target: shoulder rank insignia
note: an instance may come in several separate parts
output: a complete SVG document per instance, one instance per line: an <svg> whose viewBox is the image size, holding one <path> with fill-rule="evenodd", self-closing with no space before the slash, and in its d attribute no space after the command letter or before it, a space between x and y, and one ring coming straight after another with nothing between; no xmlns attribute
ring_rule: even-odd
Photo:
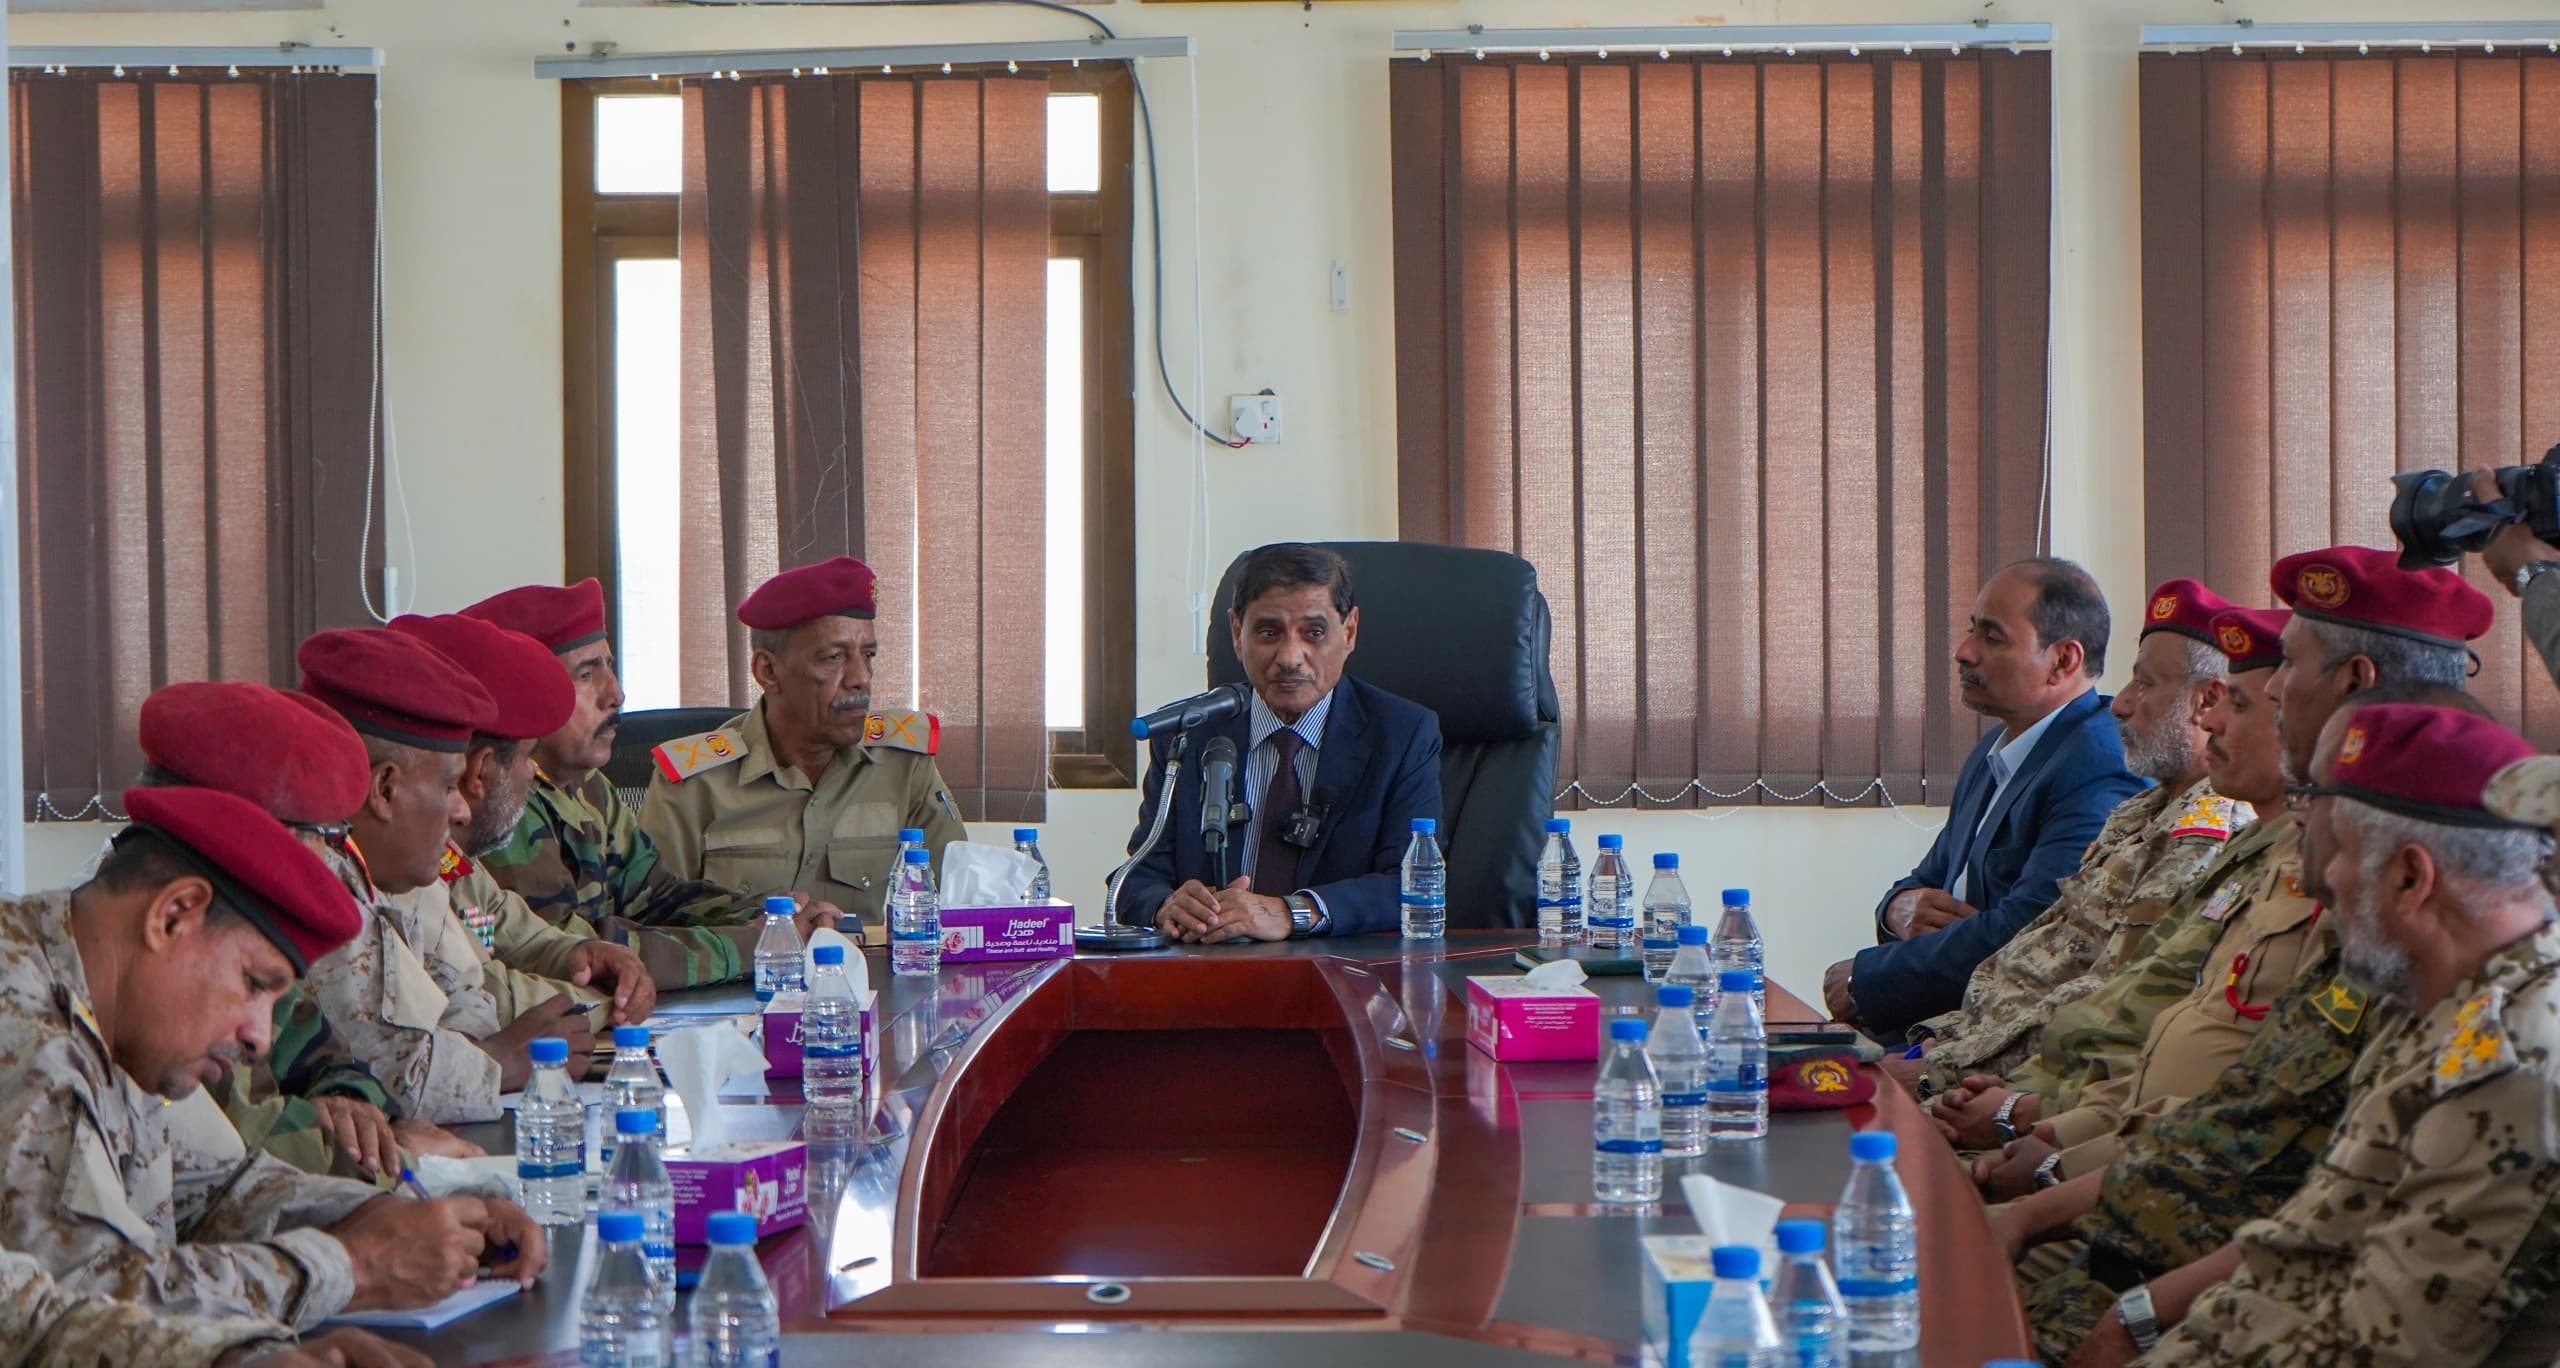
<svg viewBox="0 0 2560 1368"><path fill-rule="evenodd" d="M2517 1066L2518 1057L2504 1033L2498 1014L2504 992L2494 987L2465 1002L2453 1017L2454 1032L2437 1057L2432 1073L2432 1093L2442 1096Z"/></svg>
<svg viewBox="0 0 2560 1368"><path fill-rule="evenodd" d="M670 783L679 783L692 776L725 765L743 757L745 748L743 732L720 729L694 736L672 740L654 748L651 753L659 770Z"/></svg>
<svg viewBox="0 0 2560 1368"><path fill-rule="evenodd" d="M475 865L458 847L449 842L440 857L439 876L442 882L450 884L473 872Z"/></svg>
<svg viewBox="0 0 2560 1368"><path fill-rule="evenodd" d="M941 726L938 716L921 710L874 711L866 718L864 736L867 745L905 750L926 755L938 755Z"/></svg>
<svg viewBox="0 0 2560 1368"><path fill-rule="evenodd" d="M2181 811L2171 835L2173 839L2195 836L2226 840L2246 819L2239 814L2250 811L2244 806L2217 794L2207 793L2198 796Z"/></svg>
<svg viewBox="0 0 2560 1368"><path fill-rule="evenodd" d="M2313 1009L2341 1033L2351 1035L2359 1028L2368 1000L2366 993L2354 987L2342 977L2334 980L2311 1000Z"/></svg>

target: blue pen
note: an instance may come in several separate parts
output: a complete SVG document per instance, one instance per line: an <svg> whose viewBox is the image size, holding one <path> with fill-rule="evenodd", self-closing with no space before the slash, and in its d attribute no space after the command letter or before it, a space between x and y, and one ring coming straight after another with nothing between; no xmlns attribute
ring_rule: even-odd
<svg viewBox="0 0 2560 1368"><path fill-rule="evenodd" d="M416 1177L412 1169L404 1165L399 1175L399 1181L413 1196L421 1200L430 1200L431 1196ZM495 1260L502 1263L513 1260L518 1256L518 1248L512 1241L496 1246L492 1252Z"/></svg>
<svg viewBox="0 0 2560 1368"><path fill-rule="evenodd" d="M1924 1057L1924 1046L1920 1044L1915 1044L1908 1049L1902 1058L1906 1060L1915 1060Z"/></svg>

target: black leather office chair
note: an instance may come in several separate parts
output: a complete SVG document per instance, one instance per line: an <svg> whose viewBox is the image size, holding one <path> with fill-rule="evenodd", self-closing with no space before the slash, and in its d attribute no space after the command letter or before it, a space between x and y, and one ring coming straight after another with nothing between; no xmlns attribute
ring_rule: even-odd
<svg viewBox="0 0 2560 1368"><path fill-rule="evenodd" d="M637 811L656 770L650 751L667 741L717 729L743 710L733 707L680 707L623 713L611 756L602 771L629 807Z"/></svg>
<svg viewBox="0 0 2560 1368"><path fill-rule="evenodd" d="M1448 910L1452 928L1535 926L1535 865L1550 815L1560 738L1558 698L1549 668L1550 616L1531 564L1500 551L1403 542L1315 543L1344 557L1351 571L1363 631L1346 670L1369 683L1435 711L1443 732L1441 841L1449 855ZM1226 621L1241 558L1220 578L1207 643L1209 686L1244 680Z"/></svg>

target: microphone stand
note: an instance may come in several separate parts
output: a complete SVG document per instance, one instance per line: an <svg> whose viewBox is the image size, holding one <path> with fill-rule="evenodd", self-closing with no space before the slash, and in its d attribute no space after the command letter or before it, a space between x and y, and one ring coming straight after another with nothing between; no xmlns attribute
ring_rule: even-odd
<svg viewBox="0 0 2560 1368"><path fill-rule="evenodd" d="M1109 876L1103 921L1094 926L1076 928L1074 935L1080 951L1113 952L1161 949L1166 943L1162 932L1152 927L1126 925L1119 920L1117 906L1124 881L1132 869L1152 852L1164 835L1171 810L1171 801L1187 750L1189 735L1188 730L1178 734L1172 755L1166 761L1154 817L1142 844Z"/></svg>

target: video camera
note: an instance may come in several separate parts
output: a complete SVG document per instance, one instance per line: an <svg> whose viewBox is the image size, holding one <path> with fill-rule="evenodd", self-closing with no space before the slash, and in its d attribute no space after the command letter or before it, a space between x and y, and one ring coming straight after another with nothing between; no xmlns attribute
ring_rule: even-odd
<svg viewBox="0 0 2560 1368"><path fill-rule="evenodd" d="M2506 526L2522 522L2545 543L2560 548L2560 445L2553 445L2538 464L2502 467L2493 471L2502 497L2488 502L2476 501L2468 475L2434 469L2392 476L2395 492L2388 523L2402 550L2398 564L2406 570L2454 564L2464 552L2480 552Z"/></svg>

